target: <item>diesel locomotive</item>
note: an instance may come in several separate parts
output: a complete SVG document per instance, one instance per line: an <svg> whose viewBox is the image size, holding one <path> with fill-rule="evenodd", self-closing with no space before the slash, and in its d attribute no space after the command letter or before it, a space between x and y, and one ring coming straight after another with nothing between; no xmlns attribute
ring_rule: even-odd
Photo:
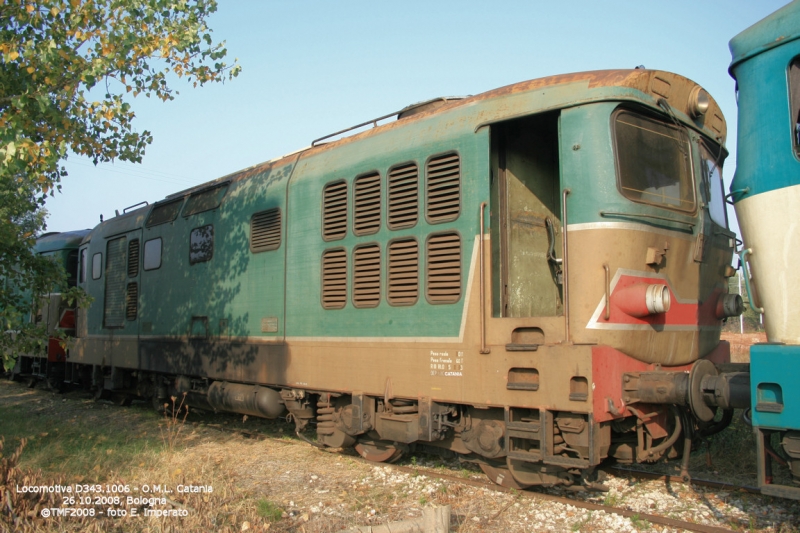
<svg viewBox="0 0 800 533"><path fill-rule="evenodd" d="M693 435L714 432L729 422L733 408L750 406L749 375L729 363L729 345L719 339L723 321L742 312L741 297L727 292L736 237L728 227L721 171L725 156L726 122L717 103L701 86L677 74L641 68L560 75L519 83L470 97L432 99L312 143L310 147L168 197L152 205L136 206L99 224L77 244L76 283L94 298L91 306L76 310L75 338L59 370L62 379L157 402L181 393L189 404L268 418L290 416L300 436L320 446L351 447L372 461L393 461L417 445L474 461L498 484L519 488L534 485L594 486L596 466L609 457L621 462L646 462L683 454L685 466Z"/></svg>
<svg viewBox="0 0 800 533"><path fill-rule="evenodd" d="M731 193L744 241L740 254L751 302L762 315L769 343L751 346L751 417L756 436L758 484L763 493L800 500L800 392L796 385L800 370L800 321L792 307L800 295L795 266L800 257L800 232L798 226L800 207L800 4L793 2L733 38L730 43L732 58L730 73L737 82L739 123L738 134L737 167L731 186ZM772 483L772 460L789 468L793 485Z"/></svg>

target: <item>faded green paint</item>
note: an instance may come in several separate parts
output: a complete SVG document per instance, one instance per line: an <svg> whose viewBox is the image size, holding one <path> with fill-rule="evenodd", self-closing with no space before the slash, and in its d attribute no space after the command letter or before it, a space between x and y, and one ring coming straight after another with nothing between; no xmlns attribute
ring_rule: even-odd
<svg viewBox="0 0 800 533"><path fill-rule="evenodd" d="M546 316L560 313L559 291L541 254L547 250L547 236L538 222L550 215L560 227L560 190L569 186L569 224L603 221L599 209L657 213L687 221L693 217L628 201L617 192L610 115L623 100L656 109L655 96L620 83L647 85L651 72L622 71L605 73L589 73L553 78L551 83L513 86L400 121L257 168L241 179L235 175L219 208L150 228L143 228L150 207L107 221L95 228L87 242L87 260L102 252L105 266L107 239L119 234L141 239L141 250L149 239L163 239L162 267L138 273L139 303L137 319L111 331L102 328L104 278L83 284L96 300L88 311L89 335L206 336L223 341L258 337L279 340L289 337L457 337L460 332L481 202L490 200L490 136L497 123L549 111L560 120L557 175L551 165L544 180L536 165L512 173L517 179L511 184L512 220L520 219L510 238L521 260L510 268L523 289L514 305L516 315ZM426 300L426 237L442 231L456 231L461 237L461 297L456 303L433 305ZM425 219L425 163L430 156L454 151L459 154L461 166L461 211L456 221L432 225ZM387 243L393 239L412 236L418 240L420 253L419 300L411 307L393 307L386 300ZM393 166L415 160L419 169L419 222L412 228L392 232L386 225L387 171ZM378 242L381 249L381 301L377 308L357 309L352 305L352 253L355 245ZM358 176L375 170L382 176L381 228L376 234L356 238L352 232L353 180ZM348 304L341 310L324 310L321 305L320 274L322 252L342 246L348 253ZM349 218L346 238L328 243L321 238L321 207L323 186L334 179L348 182ZM252 214L275 207L282 209L282 236L280 249L254 254L249 250L249 225ZM211 261L189 264L189 236L193 228L214 225L214 252ZM527 248L535 249L536 258L523 259ZM523 224L532 216L535 225ZM519 159L527 157L520 146Z"/></svg>
<svg viewBox="0 0 800 533"><path fill-rule="evenodd" d="M432 124L421 122L333 150L301 158L290 186L289 205L287 292L287 336L296 337L457 337L460 331L470 260L478 227L479 204L487 197L489 140L487 128L475 133L470 124L455 124L450 120L442 120ZM425 243L428 235L451 230L460 232L462 244L462 296L456 304L430 304L425 297L426 271ZM455 221L431 225L425 218L425 163L430 156L453 151L459 153L461 165L461 212ZM414 306L391 306L386 299L387 269L387 242L402 237L415 237L419 244L419 298ZM387 172L393 166L414 161L419 168L418 223L412 228L394 231L387 226ZM353 250L358 244L381 243L381 301L377 308L355 308L352 302ZM353 181L358 175L378 171L382 177L381 229L375 235L355 236L352 230ZM344 247L348 258L348 279L347 304L342 310L324 310L321 304L321 259L324 250ZM321 211L323 187L326 183L342 179L347 182L349 211L348 230L345 239L328 242L323 241Z"/></svg>
<svg viewBox="0 0 800 533"><path fill-rule="evenodd" d="M192 332L205 334L205 327L198 331L198 319L206 318L208 337L283 336L283 282L285 238L278 250L253 254L249 248L250 219L253 214L270 208L283 206L286 186L291 169L290 165L263 172L249 179L233 182L220 208L186 217L180 216L173 222L129 232L129 240L140 235L142 255L146 241L162 238L162 263L159 269L139 272L139 305L137 321L125 321L123 328L114 330L115 335L187 336ZM191 230L209 224L214 225L214 241L213 256L211 261L189 264L189 237ZM90 334L108 334L102 327L104 272L103 279L88 281L87 288L96 301L89 310ZM105 270L107 225L102 223L93 233L88 256L90 262L93 253L102 252ZM278 331L261 333L263 317L277 318ZM141 228L150 208L144 208L126 217L136 217L137 222L132 226Z"/></svg>
<svg viewBox="0 0 800 533"><path fill-rule="evenodd" d="M610 102L566 109L561 114L561 164L562 188L569 188L571 192L568 197L568 224L600 222L633 222L673 229L689 233L694 233L684 222L696 224L697 213L684 214L662 207L634 202L625 198L618 190L612 128L611 127L612 114L620 107L621 102ZM659 216L676 221L649 219L645 217L601 216L599 211ZM699 195L700 181L698 171L696 166L695 187Z"/></svg>

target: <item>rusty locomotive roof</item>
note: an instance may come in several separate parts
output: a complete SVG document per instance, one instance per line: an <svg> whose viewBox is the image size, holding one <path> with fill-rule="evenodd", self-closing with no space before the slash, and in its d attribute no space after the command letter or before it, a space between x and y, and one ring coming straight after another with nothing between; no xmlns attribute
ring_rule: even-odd
<svg viewBox="0 0 800 533"><path fill-rule="evenodd" d="M384 124L329 142L313 145L269 161L261 163L171 195L166 198L180 197L228 181L232 182L242 180L274 168L278 168L295 162L302 156L314 155L396 129L418 121L424 121L462 107L478 105L484 102L566 85L581 84L585 86L584 96L565 101L563 107L570 107L593 101L633 99L630 92L636 90L651 101L639 101L656 109L659 98L665 100L681 119L688 125L724 143L727 132L725 120L717 102L709 95L709 108L701 120L691 118L689 101L692 94L701 86L680 75L665 71L644 69L590 71L556 75L516 83L464 98L450 99L442 98L440 104ZM597 99L594 93L610 88L618 88L624 91ZM534 114L543 110L535 109L525 110L525 114ZM364 123L369 124L381 119ZM381 118L394 116L390 114Z"/></svg>

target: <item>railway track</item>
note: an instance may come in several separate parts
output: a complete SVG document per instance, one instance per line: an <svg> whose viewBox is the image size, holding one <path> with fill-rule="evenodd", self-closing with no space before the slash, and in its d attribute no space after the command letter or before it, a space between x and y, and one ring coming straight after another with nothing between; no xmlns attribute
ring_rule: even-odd
<svg viewBox="0 0 800 533"><path fill-rule="evenodd" d="M729 528L695 523L655 514L651 514L560 495L532 490L520 491L498 485L490 481L447 474L435 469L421 466L409 466L387 463L377 463L392 470L413 475L424 475L437 480L461 484L480 489L486 489L514 495L520 498L568 505L588 511L600 511L621 516L625 518L649 522L654 525L700 533L728 533L735 530ZM305 442L275 438L259 432L227 427L219 424L206 424L206 426L223 432L237 434L244 437L277 442L287 445L307 445ZM607 468L608 472L618 476L633 477L640 479L663 480L667 482L684 483L680 477L661 475L633 469ZM756 494L761 494L757 488L699 479L692 479L691 484L718 490L741 491ZM377 465L364 459L357 454L347 454L350 459L366 464ZM516 500L512 501L491 518L495 519L508 509ZM342 454L334 449L319 448L330 453Z"/></svg>
<svg viewBox="0 0 800 533"><path fill-rule="evenodd" d="M501 508L490 520L494 520L510 509L511 505L521 499L555 503L589 511L600 511L633 520L646 521L655 526L665 527L677 530L704 533L717 533L735 531L725 527L702 524L651 513L646 513L614 505L608 505L565 494L555 494L551 491L544 490L518 491L497 485L486 479L479 479L443 472L439 469L418 465L411 466L398 464L378 463L367 461L354 452L345 453L350 460L374 466L378 464L397 472L405 473L415 476L424 475L432 479L502 493L512 494L516 497L507 505ZM226 433L235 434L248 439L266 440L286 446L309 445L298 439L290 439L276 437L257 430L230 427L225 424L202 422L204 427ZM617 477L625 477L640 480L662 480L666 483L683 484L682 478L652 473L634 469L612 467L604 469ZM696 486L730 492L745 492L755 494L760 494L757 488L701 479L692 479L691 483ZM320 448L333 454L341 455L343 453L335 449ZM125 405L113 401L118 406Z"/></svg>

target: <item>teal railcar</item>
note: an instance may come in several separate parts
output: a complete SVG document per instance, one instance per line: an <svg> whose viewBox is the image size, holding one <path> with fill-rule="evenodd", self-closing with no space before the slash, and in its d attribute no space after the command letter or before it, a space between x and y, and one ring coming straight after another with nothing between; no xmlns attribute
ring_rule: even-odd
<svg viewBox="0 0 800 533"><path fill-rule="evenodd" d="M41 352L19 357L11 376L25 375L34 381L39 379L58 384L71 378L65 374L67 351L61 340L65 337L75 337L76 308L61 297L63 289L76 286L78 277L78 249L83 239L91 230L80 230L70 232L53 232L42 235L36 241L34 252L39 255L47 257L61 265L65 270L67 287L53 287L48 293L37 295L39 302L36 311L31 318L32 322L44 325L48 335L48 342Z"/></svg>
<svg viewBox="0 0 800 533"><path fill-rule="evenodd" d="M759 485L763 493L800 499L800 487L772 483L772 456L779 457L771 442L773 436L796 484L800 483L800 398L796 384L800 369L800 322L793 307L800 297L800 284L795 273L800 256L800 232L798 226L800 207L800 3L792 2L733 38L730 43L732 58L730 73L737 80L739 120L737 167L731 190L744 241L742 264L751 268L745 276L754 306L762 313L769 344L753 345L750 351L752 399L752 421L756 432Z"/></svg>

